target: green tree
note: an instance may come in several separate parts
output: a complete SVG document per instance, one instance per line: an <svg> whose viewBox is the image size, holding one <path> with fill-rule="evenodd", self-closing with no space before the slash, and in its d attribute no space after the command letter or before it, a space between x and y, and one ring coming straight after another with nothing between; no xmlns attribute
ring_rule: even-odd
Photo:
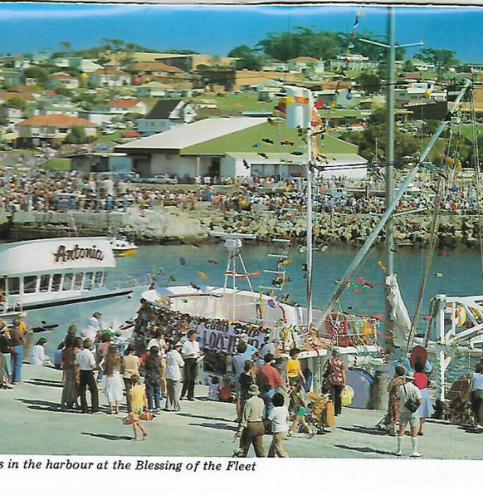
<svg viewBox="0 0 483 495"><path fill-rule="evenodd" d="M70 42L68 41L62 41L58 43L64 55L67 55L71 53L72 51L72 46Z"/></svg>
<svg viewBox="0 0 483 495"><path fill-rule="evenodd" d="M360 85L361 89L367 93L371 93L371 94L379 92L381 88L381 81L380 77L376 74L366 72L362 72L357 79L358 84Z"/></svg>
<svg viewBox="0 0 483 495"><path fill-rule="evenodd" d="M13 108L23 111L21 112L25 111L27 104L25 99L19 96L14 96L5 101L4 105L8 108Z"/></svg>
<svg viewBox="0 0 483 495"><path fill-rule="evenodd" d="M413 72L415 71L415 67L412 61L408 59L404 61L402 68L404 72Z"/></svg>
<svg viewBox="0 0 483 495"><path fill-rule="evenodd" d="M80 126L74 126L71 131L66 137L65 142L69 144L83 144L88 142L88 138L87 136L84 128Z"/></svg>
<svg viewBox="0 0 483 495"><path fill-rule="evenodd" d="M260 56L255 52L255 50L246 45L240 45L231 50L227 56L240 59L235 62L235 67L237 70L241 70L245 69L250 70L260 70L262 67L262 60Z"/></svg>
<svg viewBox="0 0 483 495"><path fill-rule="evenodd" d="M438 74L438 78L442 77L444 71L447 71L450 67L455 66L459 64L458 60L454 58L456 52L451 50L443 49L423 48L420 53L415 55L415 58L422 60L435 66Z"/></svg>
<svg viewBox="0 0 483 495"><path fill-rule="evenodd" d="M4 105L0 105L0 126L5 126L8 124L9 118L8 120L7 107Z"/></svg>
<svg viewBox="0 0 483 495"><path fill-rule="evenodd" d="M40 86L44 86L47 84L49 77L49 72L45 69L41 67L28 67L23 71L24 78L35 78L37 82Z"/></svg>

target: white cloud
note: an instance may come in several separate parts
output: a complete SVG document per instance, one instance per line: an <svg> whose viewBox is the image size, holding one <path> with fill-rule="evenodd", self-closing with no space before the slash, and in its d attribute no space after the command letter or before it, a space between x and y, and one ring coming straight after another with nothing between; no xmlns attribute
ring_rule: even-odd
<svg viewBox="0 0 483 495"><path fill-rule="evenodd" d="M108 7L104 6L96 8L91 6L86 8L80 8L75 6L71 9L67 7L56 9L45 4L46 8L30 7L32 6L15 9L3 9L0 4L0 20L13 20L17 21L26 20L48 20L57 19L61 20L72 19L88 18L106 16L122 16L131 14L135 11L145 10L146 6L134 6Z"/></svg>

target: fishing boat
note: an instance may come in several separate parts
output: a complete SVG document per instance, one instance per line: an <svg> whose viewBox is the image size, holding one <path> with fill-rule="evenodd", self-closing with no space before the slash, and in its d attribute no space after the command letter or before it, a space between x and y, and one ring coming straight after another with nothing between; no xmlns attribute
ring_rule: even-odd
<svg viewBox="0 0 483 495"><path fill-rule="evenodd" d="M129 256L137 254L138 247L135 243L131 242L124 236L116 236L110 240L112 250L115 256Z"/></svg>
<svg viewBox="0 0 483 495"><path fill-rule="evenodd" d="M34 240L4 244L0 245L0 292L2 299L3 312L8 314L12 311L25 311L27 315L27 323L37 332L52 330L63 325L75 324L82 329L87 319L94 311L105 312L106 321L111 315L121 322L131 317L137 306L140 293L147 288L131 281L125 287L109 288L107 284L108 272L117 266L110 239L102 237L60 237L62 238Z"/></svg>

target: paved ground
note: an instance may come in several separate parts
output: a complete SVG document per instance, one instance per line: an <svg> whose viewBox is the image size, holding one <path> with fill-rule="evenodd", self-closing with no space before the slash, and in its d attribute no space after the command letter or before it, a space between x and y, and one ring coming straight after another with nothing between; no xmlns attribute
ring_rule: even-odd
<svg viewBox="0 0 483 495"><path fill-rule="evenodd" d="M104 393L100 393L101 410L106 414L86 415L76 412L60 412L59 405L61 390L61 371L24 364L23 371L24 385L14 387L12 391L0 390L0 455L18 454L33 455L169 456L212 457L228 457L232 455L233 439L236 426L234 422L234 405L208 401L203 396L207 391L206 387L198 386L196 392L200 395L198 401L182 401L182 411L177 414L163 412L152 421L146 424L149 436L145 442L131 442L132 427L122 425L120 417L108 415ZM378 411L360 410L345 408L332 432L309 439L303 434L298 434L286 441L286 449L290 457L394 459L395 439L374 427L384 413ZM420 447L425 459L483 459L480 431L469 430L461 426L429 420L424 437L420 438ZM410 453L410 439L406 437L403 448L404 452ZM268 451L270 436L265 436L265 445Z"/></svg>

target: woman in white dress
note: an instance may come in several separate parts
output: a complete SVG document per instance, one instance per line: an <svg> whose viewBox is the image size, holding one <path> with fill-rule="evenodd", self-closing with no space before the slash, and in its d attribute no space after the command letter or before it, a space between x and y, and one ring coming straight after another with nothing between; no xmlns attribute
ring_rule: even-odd
<svg viewBox="0 0 483 495"><path fill-rule="evenodd" d="M48 366L52 364L48 356L46 356L44 346L46 344L47 340L43 337L38 340L36 344L33 348L30 358L30 364L35 365L44 365Z"/></svg>
<svg viewBox="0 0 483 495"><path fill-rule="evenodd" d="M109 404L109 414L114 414L114 404L115 406L115 414L119 414L120 410L120 402L123 397L123 386L122 377L120 372L121 368L121 359L119 354L117 345L111 344L108 349L108 351L103 361L103 370L106 377L105 386L105 392L106 398Z"/></svg>

